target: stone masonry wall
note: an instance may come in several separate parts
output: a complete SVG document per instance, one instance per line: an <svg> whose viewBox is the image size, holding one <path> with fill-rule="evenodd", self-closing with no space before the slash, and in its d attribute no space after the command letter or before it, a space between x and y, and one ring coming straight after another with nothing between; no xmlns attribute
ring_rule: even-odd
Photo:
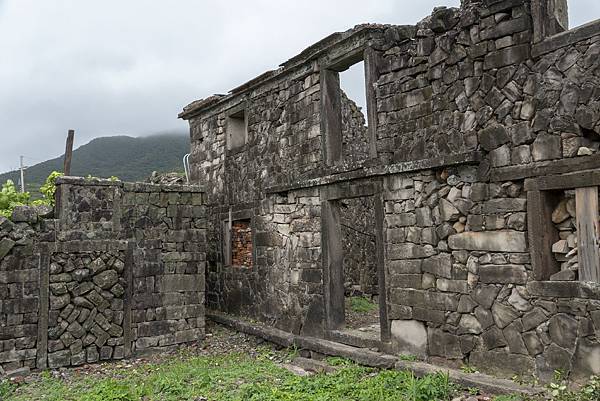
<svg viewBox="0 0 600 401"><path fill-rule="evenodd" d="M39 312L40 285L39 276L39 261L34 253L33 244L37 229L44 231L44 221L41 225L35 224L36 230L26 221L17 221L13 222L0 216L0 373L25 371L36 366L36 354Z"/></svg>
<svg viewBox="0 0 600 401"><path fill-rule="evenodd" d="M571 299L567 295L541 296L533 283L530 258L526 243L526 201L522 183L516 182L486 184L475 182L474 168L457 168L439 172L423 171L420 176L411 175L393 176L387 179L386 203L387 247L386 251L392 335L403 350L420 350L421 354L465 361L486 371L509 376L515 372L527 377L534 372L544 380L549 380L557 368L575 372L575 377L584 378L586 373L597 369L598 345L593 320L600 304L594 296ZM423 337L407 336L407 332L420 333Z"/></svg>
<svg viewBox="0 0 600 401"><path fill-rule="evenodd" d="M301 190L291 192L284 196L273 195L266 199L255 212L253 223L255 261L252 269L236 266L230 266L208 262L207 275L207 300L210 307L245 316L257 316L262 320L271 322L276 327L295 332L311 333L320 330L323 317L322 303L323 299L320 242L320 199L318 190Z"/></svg>
<svg viewBox="0 0 600 401"><path fill-rule="evenodd" d="M0 289L3 293L0 309L0 373L23 373L32 368L75 366L102 360L121 359L132 354L203 339L204 333L204 287L206 214L202 192L193 186L164 186L64 177L57 184L57 220L44 219L49 210L24 207L15 209L12 220L1 218L0 223Z"/></svg>
<svg viewBox="0 0 600 401"><path fill-rule="evenodd" d="M72 365L76 366L101 360L122 359L125 355L124 339L123 334L124 304L123 300L127 284L123 274L125 269L125 256L123 250L114 249L110 251L102 251L79 253L55 253L51 257L49 280L50 284L50 308L48 322L48 367L53 368Z"/></svg>
<svg viewBox="0 0 600 401"><path fill-rule="evenodd" d="M511 376L516 373L548 380L555 369L563 369L576 379L600 371L600 282L581 282L552 257L557 270L543 262L561 238L560 229L552 221L555 193L599 186L600 100L600 22L548 37L539 30L541 0L464 0L460 9L440 7L415 26L363 25L329 36L281 65L228 93L192 103L180 115L191 123L193 179L207 187L211 215L208 225L208 298L210 307L258 319L285 330L327 337L329 330L335 330L336 310L326 302L334 296L330 273L340 267L327 232L341 227L326 202L368 196L383 204L383 214L374 213L375 268L385 281L385 296L380 298L388 319L381 322L381 349L471 364L484 371ZM335 98L335 74L358 60L361 54L365 62L369 127L360 131L360 142L342 138L343 161L332 166L325 156L331 153L336 121L327 114ZM252 221L254 262L251 272L223 264L223 224L229 214ZM229 109L243 107L249 120L249 144L233 152L225 151L226 120ZM352 228L359 228L364 216L359 214ZM548 27L556 21L541 21Z"/></svg>
<svg viewBox="0 0 600 401"><path fill-rule="evenodd" d="M136 245L133 250L132 289L132 338L135 342L134 351L163 348L204 338L204 281L206 242L206 209L203 203L203 194L196 188L188 186L159 187L146 184L125 184L124 188L121 223L124 233L132 233Z"/></svg>

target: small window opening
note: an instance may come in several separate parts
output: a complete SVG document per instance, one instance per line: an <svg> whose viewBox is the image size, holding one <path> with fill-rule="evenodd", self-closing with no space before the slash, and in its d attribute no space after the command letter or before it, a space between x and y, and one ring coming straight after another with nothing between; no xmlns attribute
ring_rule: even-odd
<svg viewBox="0 0 600 401"><path fill-rule="evenodd" d="M247 220L241 220L233 222L232 227L232 266L251 268L253 263L252 258L253 253L252 234L251 223L249 219Z"/></svg>
<svg viewBox="0 0 600 401"><path fill-rule="evenodd" d="M322 70L321 82L322 88L322 106L324 135L326 135L325 146L326 164L331 165L362 162L376 156L373 127L369 127L369 119L367 105L370 94L366 82L365 63L361 54L335 65Z"/></svg>
<svg viewBox="0 0 600 401"><path fill-rule="evenodd" d="M239 148L243 146L247 143L248 134L247 129L247 118L245 110L241 110L232 114L227 117L227 124L226 128L227 136L227 150L234 150Z"/></svg>
<svg viewBox="0 0 600 401"><path fill-rule="evenodd" d="M342 125L342 151L344 160L364 161L369 158L368 114L367 109L365 77L364 60L353 65L346 70L340 73L340 87L341 103Z"/></svg>
<svg viewBox="0 0 600 401"><path fill-rule="evenodd" d="M362 114L361 122L366 128L368 125L368 114L366 113L367 107L365 77L365 71L364 60L351 66L347 70L340 72L340 89L355 106L358 113Z"/></svg>

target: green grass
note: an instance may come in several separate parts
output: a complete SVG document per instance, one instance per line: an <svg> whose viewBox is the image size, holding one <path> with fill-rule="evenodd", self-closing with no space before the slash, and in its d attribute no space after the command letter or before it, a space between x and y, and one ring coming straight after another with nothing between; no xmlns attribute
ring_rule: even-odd
<svg viewBox="0 0 600 401"><path fill-rule="evenodd" d="M204 396L210 400L269 401L327 401L331 400L416 401L450 400L456 389L444 374L433 375L418 379L410 373L390 370L383 371L362 367L338 358L331 359L331 363L339 367L333 374L318 374L308 377L299 377L280 367L270 359L268 352L262 352L256 359L242 353L216 357L192 357L181 360L172 360L162 364L126 369L115 369L102 376L75 376L69 383L45 373L39 380L18 387L6 384L0 385L0 399L7 401L41 400L56 401L78 401L191 400Z"/></svg>
<svg viewBox="0 0 600 401"><path fill-rule="evenodd" d="M70 371L67 380L45 371L35 379L19 385L6 380L0 382L0 400L5 401L160 401L191 400L207 399L211 401L391 401L448 401L461 394L477 394L478 389L458 389L443 373L416 378L412 373L394 370L380 370L362 367L342 358L334 357L326 359L329 364L336 367L335 373L324 373L306 377L297 376L279 366L276 362L290 353L270 351L267 347L261 347L255 357L243 352L216 356L197 356L183 352L176 356L167 357L159 363L151 363L125 368L120 365L106 365L92 373ZM578 392L572 392L562 386L549 386L555 401L596 401L600 399L600 383L593 377L589 384ZM493 401L531 401L531 399L517 396L497 396Z"/></svg>
<svg viewBox="0 0 600 401"><path fill-rule="evenodd" d="M365 313L374 311L378 309L378 305L365 297L358 296L350 298L350 307L354 312L359 313Z"/></svg>

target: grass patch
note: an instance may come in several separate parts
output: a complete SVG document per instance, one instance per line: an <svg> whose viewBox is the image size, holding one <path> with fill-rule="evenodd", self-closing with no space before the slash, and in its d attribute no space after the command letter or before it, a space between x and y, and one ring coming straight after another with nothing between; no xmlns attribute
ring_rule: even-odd
<svg viewBox="0 0 600 401"><path fill-rule="evenodd" d="M349 303L352 311L358 313L366 313L374 311L378 309L378 305L369 299L365 297L359 296L351 297Z"/></svg>
<svg viewBox="0 0 600 401"><path fill-rule="evenodd" d="M332 357L326 359L329 364L336 367L335 373L322 373L306 377L296 376L280 366L277 361L288 361L288 356L296 354L298 350L273 351L267 346L260 346L249 352L227 353L210 356L199 356L187 349L182 349L177 355L167 356L160 360L136 365L112 364L103 365L93 372L70 370L68 374L58 376L45 372L21 384L0 380L0 401L7 401L176 401L206 399L212 401L439 401L449 401L461 394L478 394L478 388L461 389L450 382L448 375L441 373L418 378L410 372L374 369L360 366L344 358ZM571 391L559 380L548 386L550 398L536 398L557 401L600 401L600 382L597 377L591 379L587 386L576 392ZM497 396L493 401L532 401L531 398L516 396Z"/></svg>
<svg viewBox="0 0 600 401"><path fill-rule="evenodd" d="M335 373L301 377L292 374L272 361L268 352L263 352L256 359L242 353L216 357L193 357L183 360L173 360L160 365L150 365L129 369L116 369L104 376L74 376L69 383L46 374L40 380L18 387L0 387L1 400L10 401L41 400L54 401L150 401L193 400L200 397L205 397L210 400L245 401L301 401L362 400L369 401L404 400L417 401L450 400L456 389L450 382L447 375L439 374L428 376L421 379L415 377L410 373L390 370L384 371L363 367L339 358L330 361L340 368Z"/></svg>

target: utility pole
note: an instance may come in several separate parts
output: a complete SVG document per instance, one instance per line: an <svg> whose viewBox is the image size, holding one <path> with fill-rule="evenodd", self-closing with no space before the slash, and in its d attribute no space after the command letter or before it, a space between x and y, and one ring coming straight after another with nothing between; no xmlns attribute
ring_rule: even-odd
<svg viewBox="0 0 600 401"><path fill-rule="evenodd" d="M24 171L27 167L24 164L24 156L20 156L20 172L21 188L21 192L24 193L25 191Z"/></svg>

